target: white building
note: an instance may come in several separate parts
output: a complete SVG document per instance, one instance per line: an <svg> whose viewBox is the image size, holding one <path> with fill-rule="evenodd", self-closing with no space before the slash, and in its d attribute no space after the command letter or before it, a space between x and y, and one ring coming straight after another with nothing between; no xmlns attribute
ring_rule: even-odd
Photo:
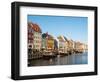
<svg viewBox="0 0 100 82"><path fill-rule="evenodd" d="M42 49L41 48L42 42L42 32L40 28L37 24L31 23L31 25L34 30L33 39L34 39L33 42L34 40L33 45L33 49L38 50Z"/></svg>
<svg viewBox="0 0 100 82"><path fill-rule="evenodd" d="M41 45L42 41L41 33L39 32L34 32L34 44L33 42L34 47L33 45L34 49L39 50L41 49Z"/></svg>
<svg viewBox="0 0 100 82"><path fill-rule="evenodd" d="M67 43L64 37L65 36L60 36L58 37L57 37L59 41L59 52L63 53L67 53Z"/></svg>

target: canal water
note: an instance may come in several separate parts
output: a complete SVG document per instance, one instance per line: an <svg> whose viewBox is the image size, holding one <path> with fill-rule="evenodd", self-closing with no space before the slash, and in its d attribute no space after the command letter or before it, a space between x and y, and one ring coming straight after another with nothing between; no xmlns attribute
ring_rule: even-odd
<svg viewBox="0 0 100 82"><path fill-rule="evenodd" d="M57 57L48 59L42 59L44 58L40 59L37 59L29 61L29 65L27 66L44 66L57 65L70 65L83 64L87 64L88 62L88 52L82 52L84 53L73 54L65 56L63 56L57 55Z"/></svg>

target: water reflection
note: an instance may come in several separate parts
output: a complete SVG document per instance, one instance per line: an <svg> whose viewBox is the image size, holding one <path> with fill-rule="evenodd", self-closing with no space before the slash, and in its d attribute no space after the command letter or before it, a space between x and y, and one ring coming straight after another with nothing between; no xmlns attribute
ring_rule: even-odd
<svg viewBox="0 0 100 82"><path fill-rule="evenodd" d="M87 64L88 62L88 53L86 52L83 53L73 54L72 55L64 56L57 55L57 57L48 59L41 59L33 60L29 61L29 66L42 66L55 65L68 65L81 64Z"/></svg>

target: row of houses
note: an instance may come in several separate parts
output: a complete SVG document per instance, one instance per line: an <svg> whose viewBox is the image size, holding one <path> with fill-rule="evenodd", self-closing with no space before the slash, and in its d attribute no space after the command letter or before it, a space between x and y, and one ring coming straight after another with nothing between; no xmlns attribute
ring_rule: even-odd
<svg viewBox="0 0 100 82"><path fill-rule="evenodd" d="M40 25L35 24L31 22L29 22L28 25L28 49L31 48L32 50L39 51L49 51L47 52L51 51L50 52L52 51L56 51L60 53L66 53L72 51L82 51L87 49L87 45L78 41L74 41L65 37L66 36L61 36L63 35L56 37L54 37L47 32L46 33L42 33L42 31L39 26Z"/></svg>
<svg viewBox="0 0 100 82"><path fill-rule="evenodd" d="M39 50L41 49L42 35L42 32L40 28L37 24L34 24L30 22L28 24L28 48L32 47L30 48L34 49Z"/></svg>

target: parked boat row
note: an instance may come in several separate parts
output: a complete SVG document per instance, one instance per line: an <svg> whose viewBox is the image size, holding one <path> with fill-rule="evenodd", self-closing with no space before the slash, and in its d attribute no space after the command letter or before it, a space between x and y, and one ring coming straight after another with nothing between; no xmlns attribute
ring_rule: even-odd
<svg viewBox="0 0 100 82"><path fill-rule="evenodd" d="M44 51L31 53L28 55L33 57L29 57L30 59L29 60L42 58L47 59L57 57L57 55L63 56L70 55L78 53L83 53L85 51L79 50L75 50L71 51L67 51L67 53L59 52L52 52L48 51L42 52ZM33 54L33 55L32 56L32 54Z"/></svg>

